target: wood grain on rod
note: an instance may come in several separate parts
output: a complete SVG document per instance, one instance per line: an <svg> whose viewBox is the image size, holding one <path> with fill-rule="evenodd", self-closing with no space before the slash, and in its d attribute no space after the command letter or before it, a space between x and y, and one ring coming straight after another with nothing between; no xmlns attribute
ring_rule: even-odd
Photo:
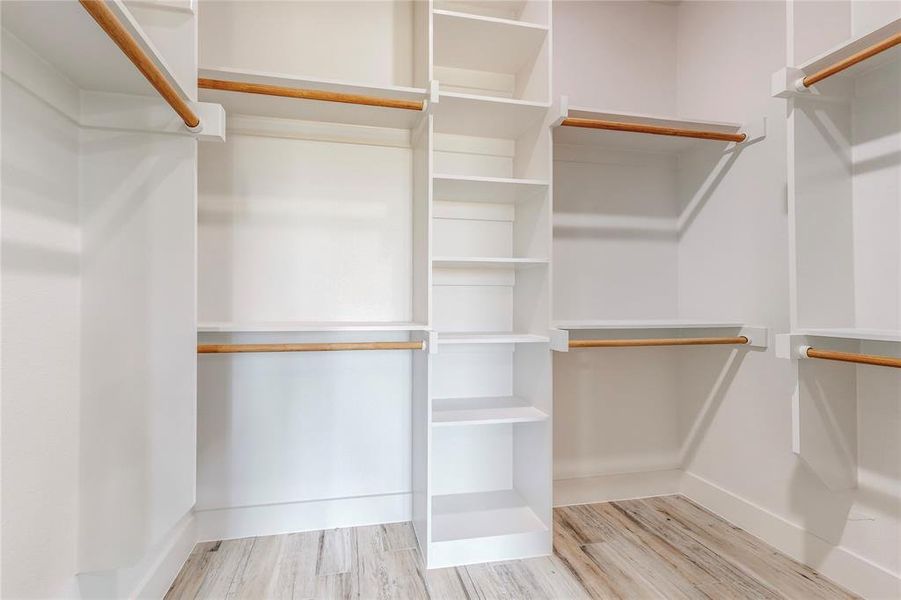
<svg viewBox="0 0 901 600"><path fill-rule="evenodd" d="M398 109L414 110L419 111L423 110L423 102L419 101L395 99L364 95L298 88L211 79L198 78L198 88L217 90L239 92L302 99L355 104Z"/></svg>
<svg viewBox="0 0 901 600"><path fill-rule="evenodd" d="M809 87L819 82L852 66L874 56L895 46L901 44L901 31L880 42L870 46L852 55L802 79L802 83L805 87Z"/></svg>
<svg viewBox="0 0 901 600"><path fill-rule="evenodd" d="M407 342L350 342L328 343L305 343L283 344L274 343L252 344L198 344L197 349L198 354L217 353L310 352L335 351L388 350L423 350L426 342L420 341L409 341Z"/></svg>
<svg viewBox="0 0 901 600"><path fill-rule="evenodd" d="M562 121L562 125L566 126L609 130L679 137L695 138L709 140L726 141L739 143L744 141L748 136L744 133L730 133L702 130L693 130L645 124L593 119L575 118L567 118Z"/></svg>
<svg viewBox="0 0 901 600"><path fill-rule="evenodd" d="M664 338L642 339L582 339L569 341L569 348L639 347L652 346L675 346L698 345L743 345L748 343L748 338L743 336L735 337L711 337L689 338Z"/></svg>
<svg viewBox="0 0 901 600"><path fill-rule="evenodd" d="M812 348L808 348L806 352L807 357L821 359L853 363L897 368L901 368L901 358L835 351Z"/></svg>
<svg viewBox="0 0 901 600"><path fill-rule="evenodd" d="M201 121L157 66L147 55L132 36L119 21L103 0L79 0L83 7L130 60L149 82L190 128L196 128Z"/></svg>

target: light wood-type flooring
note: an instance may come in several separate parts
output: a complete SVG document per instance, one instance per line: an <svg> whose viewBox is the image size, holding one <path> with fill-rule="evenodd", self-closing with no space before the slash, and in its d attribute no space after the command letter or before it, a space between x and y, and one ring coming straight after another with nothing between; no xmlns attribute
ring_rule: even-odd
<svg viewBox="0 0 901 600"><path fill-rule="evenodd" d="M410 523L400 523L242 539L198 544L166 596L167 600L226 598L268 599L356 598L367 599L568 599L572 598L635 599L784 599L799 600L856 598L809 568L794 561L754 537L680 496L665 497L568 507L555 509L554 556L434 570L423 570Z"/></svg>

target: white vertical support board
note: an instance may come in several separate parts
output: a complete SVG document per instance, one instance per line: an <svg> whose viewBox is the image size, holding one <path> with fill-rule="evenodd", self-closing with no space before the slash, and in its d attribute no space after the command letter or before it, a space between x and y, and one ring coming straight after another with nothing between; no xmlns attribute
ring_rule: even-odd
<svg viewBox="0 0 901 600"><path fill-rule="evenodd" d="M431 326L432 318L431 290L432 284L431 260L432 254L432 161L433 117L429 115L421 121L418 128L412 132L412 143L413 153L412 160L413 178L412 201L412 305L411 309L413 321Z"/></svg>

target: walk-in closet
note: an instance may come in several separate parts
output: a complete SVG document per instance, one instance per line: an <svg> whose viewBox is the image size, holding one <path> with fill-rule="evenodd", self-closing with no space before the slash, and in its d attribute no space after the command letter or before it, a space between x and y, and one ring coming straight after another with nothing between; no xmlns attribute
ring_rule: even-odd
<svg viewBox="0 0 901 600"><path fill-rule="evenodd" d="M2 55L0 248L0 595L4 598L357 598L616 598L896 599L901 586L901 3L890 0L0 0Z"/></svg>

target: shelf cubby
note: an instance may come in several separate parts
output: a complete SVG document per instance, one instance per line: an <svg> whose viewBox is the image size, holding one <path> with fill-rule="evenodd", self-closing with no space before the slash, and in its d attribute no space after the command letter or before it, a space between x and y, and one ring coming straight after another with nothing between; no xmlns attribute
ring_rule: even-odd
<svg viewBox="0 0 901 600"><path fill-rule="evenodd" d="M549 102L549 63L548 58L550 38L547 25L440 9L432 11L434 32L434 78L438 81L441 92L456 92L485 96L503 97L538 102ZM542 8L549 10L550 2Z"/></svg>

